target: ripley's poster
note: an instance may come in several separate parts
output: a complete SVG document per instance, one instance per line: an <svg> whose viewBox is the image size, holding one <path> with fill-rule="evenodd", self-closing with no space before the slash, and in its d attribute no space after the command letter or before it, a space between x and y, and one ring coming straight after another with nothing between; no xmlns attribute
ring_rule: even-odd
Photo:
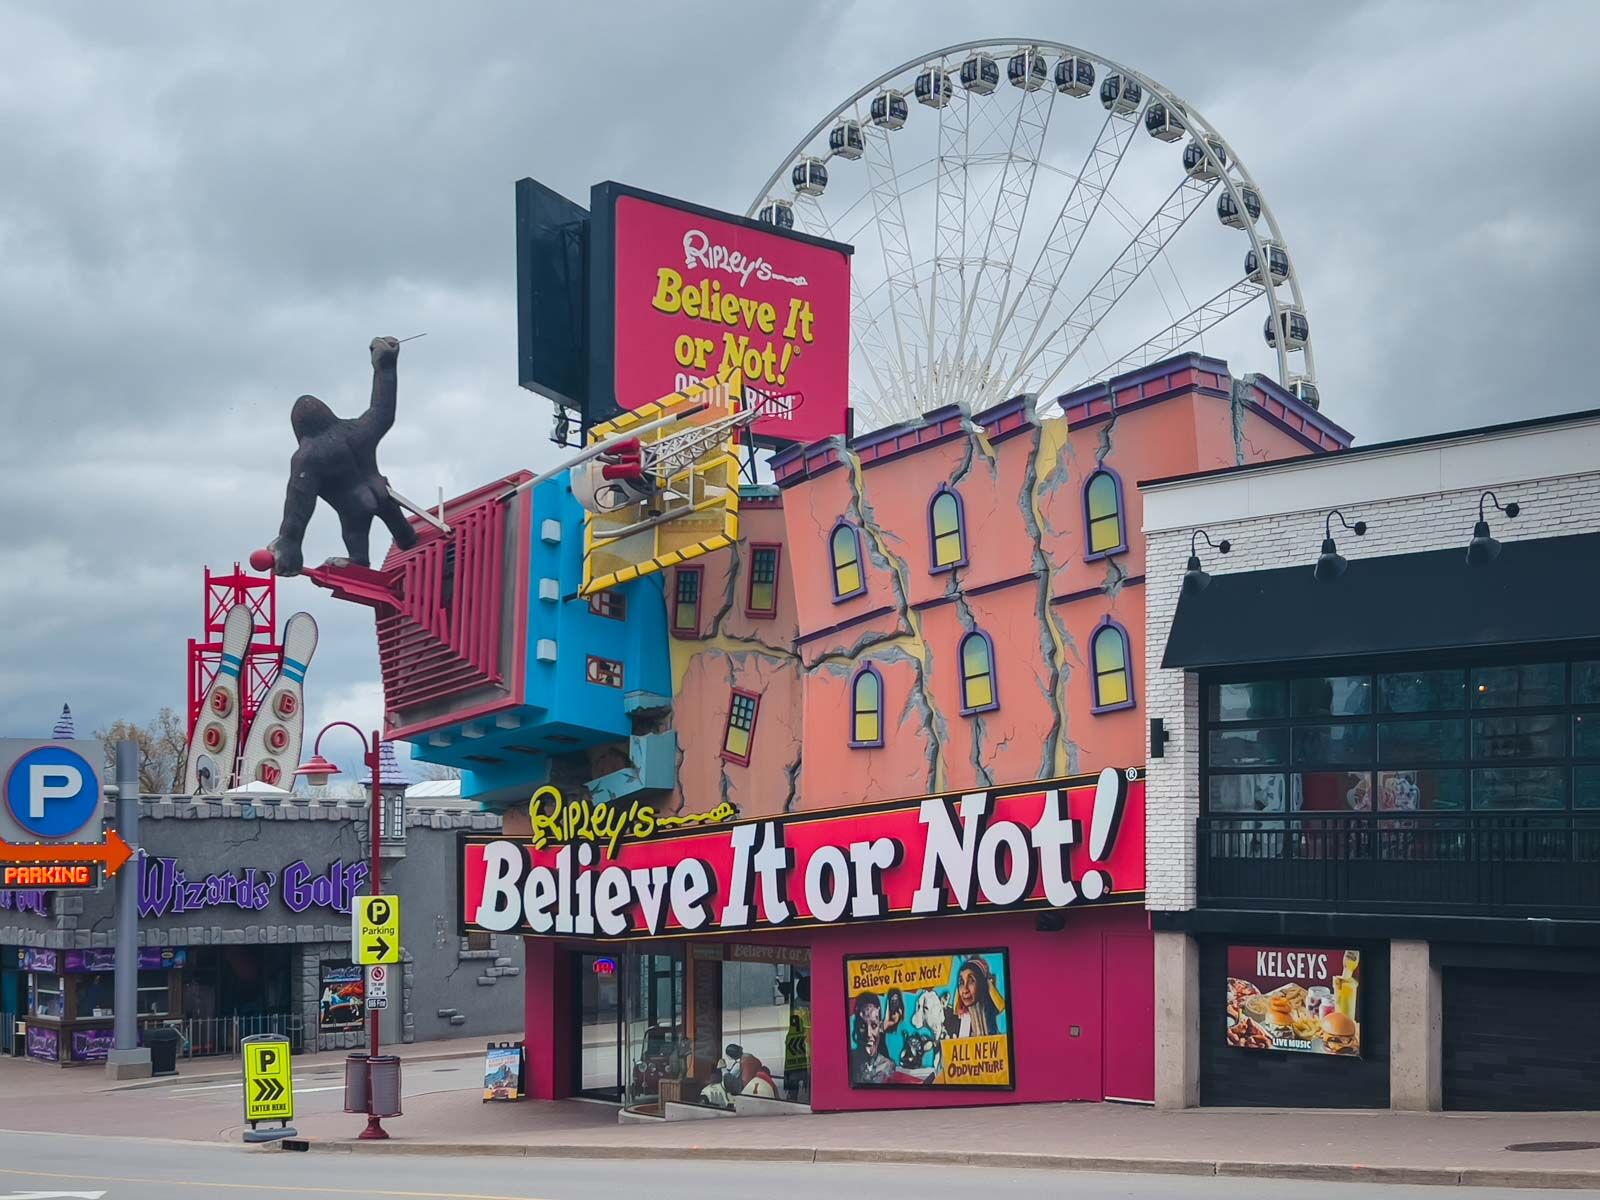
<svg viewBox="0 0 1600 1200"><path fill-rule="evenodd" d="M846 959L850 1086L857 1088L883 1087L1010 1088L1014 1087L1009 964L1005 950L990 950Z"/></svg>
<svg viewBox="0 0 1600 1200"><path fill-rule="evenodd" d="M321 966L321 991L318 1008L320 1032L339 1032L358 1031L363 1028L365 1015L365 980L363 967L347 963L325 963Z"/></svg>
<svg viewBox="0 0 1600 1200"><path fill-rule="evenodd" d="M611 276L595 280L595 351L611 368L611 379L593 382L599 400L608 389L619 407L632 410L712 376L725 380L735 370L743 371L747 392L786 398L753 425L756 437L807 443L845 432L849 385L850 325L850 248L614 184L600 184L592 195L597 274Z"/></svg>
<svg viewBox="0 0 1600 1200"><path fill-rule="evenodd" d="M1358 1006L1360 951L1345 949L1228 946L1227 1041L1241 1049L1339 1055L1360 1057L1361 1041Z"/></svg>

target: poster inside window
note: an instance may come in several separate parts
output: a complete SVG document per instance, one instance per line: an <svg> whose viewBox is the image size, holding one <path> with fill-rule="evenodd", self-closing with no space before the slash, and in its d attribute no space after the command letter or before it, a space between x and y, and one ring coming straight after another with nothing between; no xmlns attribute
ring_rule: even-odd
<svg viewBox="0 0 1600 1200"><path fill-rule="evenodd" d="M1360 952L1352 949L1229 946L1228 950L1227 1043L1240 1049L1352 1056L1362 1055L1358 1005Z"/></svg>
<svg viewBox="0 0 1600 1200"><path fill-rule="evenodd" d="M846 971L850 1085L855 1088L892 1087L928 1087L970 1089L1014 1087L1012 1020L1008 955L1004 949L847 958Z"/></svg>
<svg viewBox="0 0 1600 1200"><path fill-rule="evenodd" d="M365 981L363 968L349 963L325 963L321 967L321 992L319 1000L319 1031L324 1032L339 1032L358 1031L363 1028L365 1015Z"/></svg>

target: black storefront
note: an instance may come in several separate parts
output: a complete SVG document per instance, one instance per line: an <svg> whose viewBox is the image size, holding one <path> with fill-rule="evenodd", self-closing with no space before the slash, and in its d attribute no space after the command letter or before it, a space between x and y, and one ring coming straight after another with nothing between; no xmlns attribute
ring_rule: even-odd
<svg viewBox="0 0 1600 1200"><path fill-rule="evenodd" d="M1163 665L1194 673L1198 683L1199 811L1193 910L1153 914L1158 927L1192 935L1199 954L1199 1099L1202 1104L1385 1108L1407 1069L1430 1074L1431 1106L1458 1110L1593 1109L1600 1094L1600 1043L1586 1034L1600 1022L1600 637L1600 534L1511 542L1488 567L1468 566L1460 549L1365 559L1336 580L1317 580L1306 566L1223 575L1179 600ZM1335 965L1346 950L1354 957L1340 1006L1360 1022L1355 1052L1261 1054L1246 1016L1260 1016L1273 989L1247 976L1262 953L1326 954ZM1401 979L1391 965L1415 963Z"/></svg>

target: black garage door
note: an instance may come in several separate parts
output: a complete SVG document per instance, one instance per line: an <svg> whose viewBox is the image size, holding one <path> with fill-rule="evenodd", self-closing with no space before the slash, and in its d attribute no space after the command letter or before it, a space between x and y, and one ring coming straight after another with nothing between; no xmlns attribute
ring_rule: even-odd
<svg viewBox="0 0 1600 1200"><path fill-rule="evenodd" d="M1582 973L1513 970L1457 966L1443 971L1443 1104L1446 1110L1497 1111L1592 1110L1600 1106L1600 1039L1591 1031L1600 1030L1600 976Z"/></svg>

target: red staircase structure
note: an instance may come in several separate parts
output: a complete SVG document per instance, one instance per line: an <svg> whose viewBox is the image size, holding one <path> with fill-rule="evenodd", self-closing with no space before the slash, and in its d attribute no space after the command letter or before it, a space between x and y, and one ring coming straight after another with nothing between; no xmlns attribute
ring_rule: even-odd
<svg viewBox="0 0 1600 1200"><path fill-rule="evenodd" d="M252 640L247 651L241 678L242 709L240 746L260 703L280 671L283 647L277 640L276 599L276 578L271 574L255 575L246 573L236 561L231 574L217 575L205 569L202 639L188 639L188 667L187 734L192 738L202 700L220 664L223 631L227 613L235 605L244 604L251 611L253 623Z"/></svg>

